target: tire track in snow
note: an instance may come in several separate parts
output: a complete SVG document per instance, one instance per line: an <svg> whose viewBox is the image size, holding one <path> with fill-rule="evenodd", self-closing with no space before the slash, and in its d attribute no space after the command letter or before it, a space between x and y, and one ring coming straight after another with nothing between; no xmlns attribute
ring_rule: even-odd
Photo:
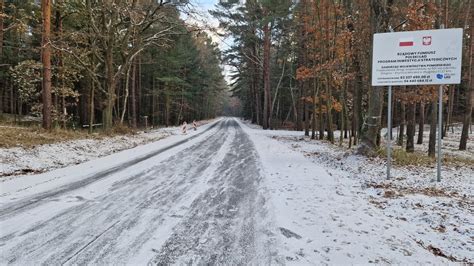
<svg viewBox="0 0 474 266"><path fill-rule="evenodd" d="M15 236L6 242L2 243L0 261L18 264L42 262L46 264L57 264L65 261L80 250L77 256L67 262L72 264L83 263L120 263L125 261L116 259L130 258L134 254L140 251L144 244L160 234L161 225L170 219L180 219L169 215L179 201L188 200L188 192L198 180L199 174L209 166L211 161L226 139L225 134L227 130L228 122L219 122L220 127L217 132L206 139L161 162L148 172L136 174L125 181L116 183L108 194L93 200L69 208L48 220L32 225L26 230L22 232L15 232ZM105 225L109 225L117 220L121 221L112 228L88 245L90 241L104 230Z"/></svg>
<svg viewBox="0 0 474 266"><path fill-rule="evenodd" d="M115 226L116 224L120 222L120 221L121 220L117 221L107 228L101 233L96 236L89 242L75 253L65 261L62 263L61 264L63 265L70 261L72 259L89 246L100 237Z"/></svg>
<svg viewBox="0 0 474 266"><path fill-rule="evenodd" d="M215 127L219 122L212 125L202 132L173 144L144 155L133 159L126 163L116 167L113 167L95 174L81 180L58 188L52 191L45 192L26 199L3 206L0 210L0 220L11 216L20 211L36 206L46 199L59 196L66 193L76 190L110 176L126 169L136 164L149 159L155 156L194 139L202 135Z"/></svg>
<svg viewBox="0 0 474 266"><path fill-rule="evenodd" d="M160 265L179 264L200 264L249 265L274 264L279 261L273 244L275 238L265 227L264 221L268 218L266 214L266 202L264 196L260 192L260 182L262 178L259 171L258 164L259 159L256 153L254 145L246 134L233 119L232 126L236 128L237 132L229 150L225 155L220 166L209 181L211 186L199 197L195 199L182 222L173 229L173 234L160 249L151 263Z"/></svg>

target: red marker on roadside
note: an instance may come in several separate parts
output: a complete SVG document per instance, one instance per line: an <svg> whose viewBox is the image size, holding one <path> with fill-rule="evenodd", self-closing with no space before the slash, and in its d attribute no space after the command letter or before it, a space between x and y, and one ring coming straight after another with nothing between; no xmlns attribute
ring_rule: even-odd
<svg viewBox="0 0 474 266"><path fill-rule="evenodd" d="M182 132L183 134L187 134L187 123L188 122L184 121L182 127Z"/></svg>

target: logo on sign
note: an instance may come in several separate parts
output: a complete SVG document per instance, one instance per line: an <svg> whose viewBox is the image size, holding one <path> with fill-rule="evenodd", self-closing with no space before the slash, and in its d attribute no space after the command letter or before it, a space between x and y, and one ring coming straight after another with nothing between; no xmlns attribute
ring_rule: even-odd
<svg viewBox="0 0 474 266"><path fill-rule="evenodd" d="M436 75L437 79L442 80L444 77L444 75L442 74L438 74Z"/></svg>
<svg viewBox="0 0 474 266"><path fill-rule="evenodd" d="M402 47L409 47L414 46L414 42L413 38L401 38L399 41L399 46Z"/></svg>
<svg viewBox="0 0 474 266"><path fill-rule="evenodd" d="M430 36L424 36L422 39L422 43L424 46L428 46L431 45L432 41L432 37Z"/></svg>

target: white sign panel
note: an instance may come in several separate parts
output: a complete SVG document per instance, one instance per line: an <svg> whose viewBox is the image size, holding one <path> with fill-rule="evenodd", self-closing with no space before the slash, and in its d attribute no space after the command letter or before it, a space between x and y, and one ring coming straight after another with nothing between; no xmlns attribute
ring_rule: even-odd
<svg viewBox="0 0 474 266"><path fill-rule="evenodd" d="M386 33L374 34L373 47L372 82L372 86L409 85L459 84L461 80L462 38L463 33L462 29L442 29L438 30L433 30L404 32Z"/></svg>

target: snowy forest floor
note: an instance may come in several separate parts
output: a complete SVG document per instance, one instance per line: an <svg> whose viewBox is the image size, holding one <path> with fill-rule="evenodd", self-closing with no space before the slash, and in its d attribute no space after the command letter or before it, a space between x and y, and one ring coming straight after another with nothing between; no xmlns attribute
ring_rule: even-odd
<svg viewBox="0 0 474 266"><path fill-rule="evenodd" d="M386 161L383 156L372 158L354 155L353 150L347 149L347 143L343 143L344 148L326 141L314 140L303 136L303 132L287 131L266 131L258 130L259 134L275 140L300 153L324 169L336 181L332 204L327 206L327 212L334 211L334 223L339 223L339 215L346 216L337 209L346 208L346 212L365 209L361 204L367 204L374 207L390 221L384 234L391 234L391 230L395 229L402 232L417 245L438 256L454 262L474 262L474 164L470 163L474 160L474 141L469 142L467 151L456 151L460 133L457 127L454 133L450 133L443 142L443 153L450 158L442 167L442 182L436 182L436 167L433 160L431 161L395 164L392 169L392 178L386 181ZM369 221L356 221L356 215L352 224L340 223L339 232L344 232L343 228L347 226L350 235L359 235L373 230ZM300 198L305 188L297 181L298 173L307 171L304 169L294 169L294 179L285 181L295 196ZM418 156L426 156L427 144L416 145ZM290 257L296 260L304 258L303 246L300 253L294 251ZM281 202L288 206L293 198L290 194L285 194ZM325 250L340 249L342 245L329 242ZM334 237L333 229L323 229L328 233L326 237ZM362 223L368 223L367 229L356 231ZM349 199L346 203L340 203L336 198ZM245 122L250 128L259 129L259 127ZM321 189L318 184L313 193L317 194ZM308 217L309 213L300 212L301 217ZM411 256L410 251L404 250L405 256ZM295 204L295 209L305 210ZM371 245L359 244L367 248ZM375 262L385 262L383 258ZM331 257L327 254L321 254L323 260L325 255ZM397 249L395 241L393 250ZM377 214L371 212L370 216ZM429 139L426 135L425 142ZM298 212L292 214L297 216Z"/></svg>
<svg viewBox="0 0 474 266"><path fill-rule="evenodd" d="M68 166L78 164L115 153L119 151L131 148L163 139L172 135L181 134L181 127L176 127L160 128L134 132L128 130L122 131L127 133L120 134L116 132L111 135L95 134L90 135L84 132L77 132L61 130L50 134L41 130L28 127L22 127L6 126L0 126L0 142L25 142L17 145L0 145L0 178L10 176L41 173ZM198 121L198 126L206 124L214 120ZM194 133L192 132L188 130L189 134Z"/></svg>

